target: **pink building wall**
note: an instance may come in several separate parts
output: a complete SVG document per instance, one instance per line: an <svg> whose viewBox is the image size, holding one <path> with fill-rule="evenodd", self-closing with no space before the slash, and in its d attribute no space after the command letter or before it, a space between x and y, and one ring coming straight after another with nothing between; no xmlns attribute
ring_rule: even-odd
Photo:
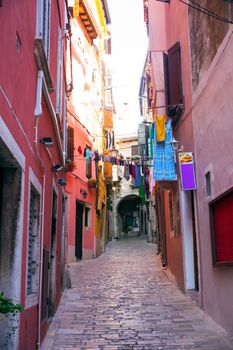
<svg viewBox="0 0 233 350"><path fill-rule="evenodd" d="M70 118L68 125L74 128L74 160L76 164L76 169L71 173L67 173L67 183L66 190L68 195L69 203L68 235L68 242L67 263L76 261L75 252L76 236L76 201L83 205L84 210L86 206L91 209L90 218L90 226L86 227L84 221L85 213L84 211L82 221L83 223L82 250L83 254L83 259L92 258L94 257L95 242L94 233L95 199L96 201L96 190L88 188L87 184L86 169L86 159L83 154L79 154L78 149L80 146L83 152L86 145L92 148L92 144L88 138L87 134L83 127L78 123L72 123ZM95 162L92 160L92 178L95 178ZM87 196L85 199L80 191L81 190L87 192Z"/></svg>
<svg viewBox="0 0 233 350"><path fill-rule="evenodd" d="M233 321L232 317L233 311L232 301L233 279L233 266L213 267L210 233L209 206L210 202L228 190L232 189L233 185L232 162L232 154L233 140L232 136L233 124L232 114L233 108L232 92L233 86L233 72L232 68L233 46L233 40L232 29L230 29L219 48L215 57L208 69L204 72L201 80L194 94L193 101L193 105L195 136L195 150L197 165L197 171L198 189L197 193L198 203L199 231L201 251L202 283L202 301L204 310L218 323L233 334ZM206 196L206 187L205 174L210 171L212 195Z"/></svg>
<svg viewBox="0 0 233 350"><path fill-rule="evenodd" d="M156 106L163 106L166 104L164 78L163 53L168 51L168 49L178 42L180 43L181 57L181 66L182 84L184 99L184 110L177 125L173 129L173 133L176 139L179 140L179 147L183 146L184 151L192 152L194 150L193 141L192 108L191 81L191 70L188 28L188 8L181 3L172 1L168 4L157 1L149 0L149 50L151 54L153 81L155 87L155 91L158 90L156 94ZM184 251L186 243L186 236L191 234L187 229L181 214L181 223L178 235L171 234L169 230L169 211L167 203L165 199L165 215L167 243L167 257L168 267L174 275L178 284L181 289L187 288L187 276L186 266L190 261L184 262ZM174 197L180 191L179 181L173 184L171 188ZM155 109L155 113L161 115L166 113L166 108ZM180 199L180 213L183 204L185 208L188 204L186 198L183 203ZM185 198L185 192L183 197Z"/></svg>

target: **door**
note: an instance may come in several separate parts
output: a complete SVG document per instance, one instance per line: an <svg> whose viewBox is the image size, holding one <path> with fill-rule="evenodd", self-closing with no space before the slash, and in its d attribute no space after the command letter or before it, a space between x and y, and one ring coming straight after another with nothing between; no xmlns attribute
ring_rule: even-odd
<svg viewBox="0 0 233 350"><path fill-rule="evenodd" d="M76 203L76 230L75 249L75 255L78 260L81 260L82 258L82 249L83 231L83 206L81 203L77 202Z"/></svg>
<svg viewBox="0 0 233 350"><path fill-rule="evenodd" d="M195 289L197 291L199 291L199 279L198 262L197 243L196 223L195 220L195 209L194 198L194 194L192 190L191 192L191 200L192 214L192 218L193 236L193 246L194 264L194 271Z"/></svg>
<svg viewBox="0 0 233 350"><path fill-rule="evenodd" d="M57 215L57 195L55 191L53 191L52 210L52 214L51 233L51 237L50 258L50 278L49 293L48 314L49 317L53 317L53 316L55 312L55 304L56 274L56 243Z"/></svg>

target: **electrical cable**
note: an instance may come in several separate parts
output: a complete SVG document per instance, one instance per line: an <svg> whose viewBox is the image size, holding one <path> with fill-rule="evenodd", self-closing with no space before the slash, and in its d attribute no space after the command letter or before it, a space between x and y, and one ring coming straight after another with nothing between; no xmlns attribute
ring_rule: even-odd
<svg viewBox="0 0 233 350"><path fill-rule="evenodd" d="M228 21L226 22L230 21L232 24L231 20L227 19L226 18L212 12L206 8L197 3L193 0L188 0L196 6L200 8L204 11L206 11L206 14L210 14L212 17L212 15L217 17L216 18L218 17L219 20Z"/></svg>
<svg viewBox="0 0 233 350"><path fill-rule="evenodd" d="M198 11L211 17L224 22L229 24L233 24L233 21L230 20L224 17L218 15L210 11L204 7L198 4L191 0L189 0L191 3L188 3L183 0L177 0L180 2ZM192 2L193 5L191 5Z"/></svg>

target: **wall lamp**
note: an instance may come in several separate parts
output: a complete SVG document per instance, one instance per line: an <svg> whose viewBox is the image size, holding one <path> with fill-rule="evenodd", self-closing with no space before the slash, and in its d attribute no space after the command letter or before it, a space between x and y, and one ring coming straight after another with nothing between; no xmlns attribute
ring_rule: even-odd
<svg viewBox="0 0 233 350"><path fill-rule="evenodd" d="M63 166L59 164L56 164L52 166L51 171L54 172L58 172L62 170L63 170Z"/></svg>
<svg viewBox="0 0 233 350"><path fill-rule="evenodd" d="M87 198L87 194L86 190L80 189L80 192L85 200L86 196Z"/></svg>
<svg viewBox="0 0 233 350"><path fill-rule="evenodd" d="M51 147L54 146L53 142L51 137L44 137L40 139L40 142L44 144L46 148L47 147Z"/></svg>
<svg viewBox="0 0 233 350"><path fill-rule="evenodd" d="M170 142L172 146L172 149L176 152L183 151L183 144L180 149L178 149L179 147L179 141L175 140L174 136L173 138L174 139Z"/></svg>
<svg viewBox="0 0 233 350"><path fill-rule="evenodd" d="M64 178L60 178L58 181L58 183L62 186L66 186L66 179Z"/></svg>
<svg viewBox="0 0 233 350"><path fill-rule="evenodd" d="M118 153L118 151L114 146L110 151L111 156L113 157L117 157Z"/></svg>

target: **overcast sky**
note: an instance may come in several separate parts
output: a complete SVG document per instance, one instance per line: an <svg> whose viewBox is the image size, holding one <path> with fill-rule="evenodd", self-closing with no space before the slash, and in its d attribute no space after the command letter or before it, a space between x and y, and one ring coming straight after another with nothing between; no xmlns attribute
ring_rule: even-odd
<svg viewBox="0 0 233 350"><path fill-rule="evenodd" d="M113 90L118 122L117 125L116 134L126 135L131 134L136 132L138 123L141 119L139 110L138 99L140 81L146 56L146 52L148 46L147 42L146 27L144 23L143 4L143 0L108 0L109 9L111 18L112 50L113 80Z"/></svg>

